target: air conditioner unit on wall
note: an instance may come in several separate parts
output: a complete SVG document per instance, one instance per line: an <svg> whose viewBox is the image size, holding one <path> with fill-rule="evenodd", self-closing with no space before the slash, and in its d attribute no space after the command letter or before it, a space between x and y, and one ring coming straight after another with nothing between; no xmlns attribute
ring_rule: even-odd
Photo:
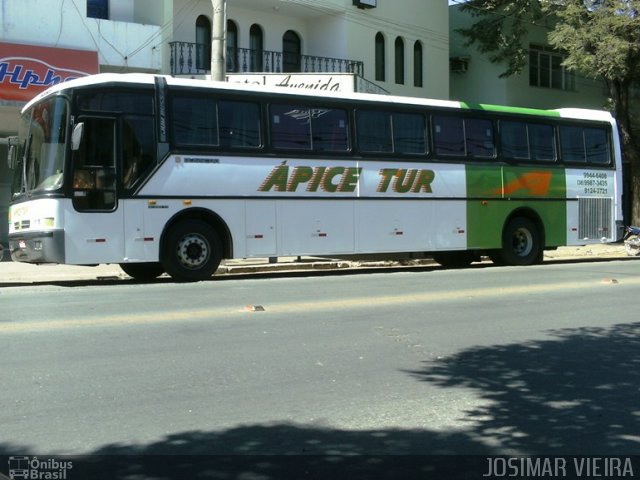
<svg viewBox="0 0 640 480"><path fill-rule="evenodd" d="M358 7L359 8L363 9L368 8L373 8L377 7L377 0L353 0L353 5Z"/></svg>
<svg viewBox="0 0 640 480"><path fill-rule="evenodd" d="M463 73L467 72L470 58L468 57L451 57L450 60L450 71L453 73Z"/></svg>

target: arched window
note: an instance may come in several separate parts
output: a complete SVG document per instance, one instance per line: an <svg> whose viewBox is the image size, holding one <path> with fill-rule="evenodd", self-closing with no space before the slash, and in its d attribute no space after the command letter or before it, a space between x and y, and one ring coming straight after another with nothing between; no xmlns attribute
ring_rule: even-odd
<svg viewBox="0 0 640 480"><path fill-rule="evenodd" d="M401 37L397 37L395 41L395 84L405 84L405 59L404 42Z"/></svg>
<svg viewBox="0 0 640 480"><path fill-rule="evenodd" d="M423 50L421 41L416 41L414 45L414 87L423 87Z"/></svg>
<svg viewBox="0 0 640 480"><path fill-rule="evenodd" d="M375 39L375 77L376 81L386 81L385 73L386 69L385 58L385 41L384 37L381 32L377 32Z"/></svg>
<svg viewBox="0 0 640 480"><path fill-rule="evenodd" d="M260 72L264 70L263 63L263 37L264 37L262 28L258 24L253 24L250 28L250 68L251 72Z"/></svg>
<svg viewBox="0 0 640 480"><path fill-rule="evenodd" d="M226 63L226 70L230 72L240 72L240 62L238 56L238 29L236 23L231 20L227 20L226 45L226 52L227 56Z"/></svg>
<svg viewBox="0 0 640 480"><path fill-rule="evenodd" d="M196 20L196 50L195 54L196 62L196 68L200 70L206 70L210 69L211 61L211 43L212 39L211 32L211 22L206 16L200 15Z"/></svg>
<svg viewBox="0 0 640 480"><path fill-rule="evenodd" d="M301 44L300 37L295 32L288 30L283 36L283 72L301 72Z"/></svg>

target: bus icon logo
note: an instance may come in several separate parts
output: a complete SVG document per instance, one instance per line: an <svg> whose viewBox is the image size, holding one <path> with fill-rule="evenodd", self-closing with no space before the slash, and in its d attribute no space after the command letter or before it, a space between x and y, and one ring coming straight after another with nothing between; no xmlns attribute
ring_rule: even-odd
<svg viewBox="0 0 640 480"><path fill-rule="evenodd" d="M9 474L9 478L13 480L22 479L28 479L30 467L29 466L30 462L30 458L27 456L10 456L8 460Z"/></svg>

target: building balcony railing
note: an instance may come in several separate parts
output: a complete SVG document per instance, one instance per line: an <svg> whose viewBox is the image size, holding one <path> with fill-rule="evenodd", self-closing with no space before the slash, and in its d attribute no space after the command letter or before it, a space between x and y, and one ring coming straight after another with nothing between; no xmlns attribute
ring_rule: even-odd
<svg viewBox="0 0 640 480"><path fill-rule="evenodd" d="M226 53L226 72L231 73L256 73L260 72L277 73L291 73L295 72L310 73L352 73L363 77L364 69L363 62L351 60L317 56L292 54L280 52L228 47ZM170 42L170 63L171 75L204 75L209 73L211 65L210 45L185 42Z"/></svg>

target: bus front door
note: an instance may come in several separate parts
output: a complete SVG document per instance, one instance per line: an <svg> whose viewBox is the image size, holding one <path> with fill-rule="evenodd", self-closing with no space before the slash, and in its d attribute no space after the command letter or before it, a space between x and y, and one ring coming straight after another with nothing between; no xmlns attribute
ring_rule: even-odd
<svg viewBox="0 0 640 480"><path fill-rule="evenodd" d="M65 241L66 263L79 264L118 263L124 255L123 227L124 223L122 210L118 205L116 174L116 119L108 117L80 117L78 122L83 125L80 143L73 146L72 165L73 169L72 190L72 206L75 212L65 217Z"/></svg>

